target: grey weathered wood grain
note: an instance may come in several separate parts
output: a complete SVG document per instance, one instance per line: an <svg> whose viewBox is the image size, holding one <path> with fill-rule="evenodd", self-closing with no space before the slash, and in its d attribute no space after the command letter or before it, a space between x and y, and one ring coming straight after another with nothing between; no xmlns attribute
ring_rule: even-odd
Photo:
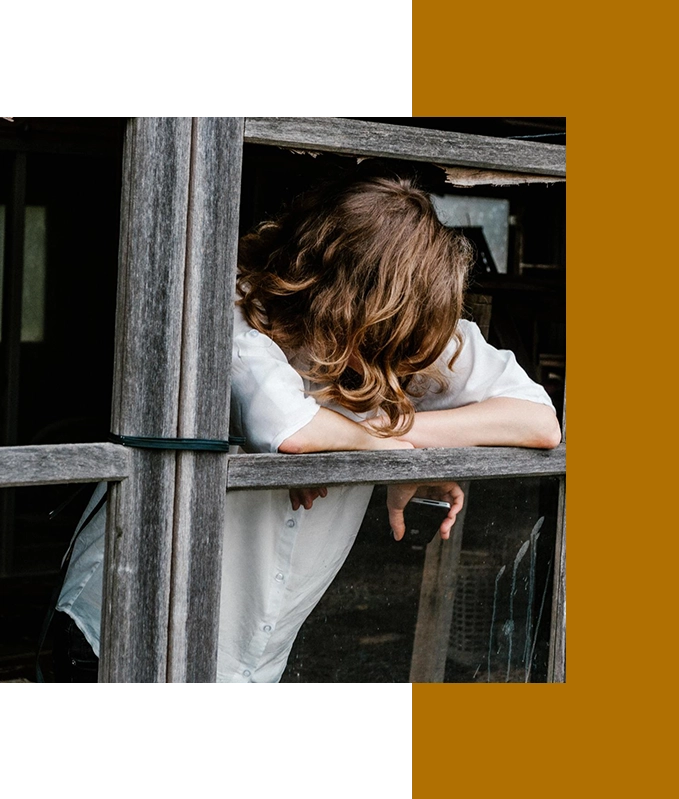
<svg viewBox="0 0 679 799"><path fill-rule="evenodd" d="M449 643L455 594L459 578L461 550L468 503L466 500L463 508L458 515L449 540L443 541L437 535L427 547L420 594L409 681L413 683L443 682ZM469 484L465 482L460 485L467 498Z"/></svg>
<svg viewBox="0 0 679 799"><path fill-rule="evenodd" d="M341 118L281 117L254 118L249 116L245 122L245 142L365 156L388 157L434 163L444 166L466 166L559 177L565 175L565 146L386 124L367 122Z"/></svg>
<svg viewBox="0 0 679 799"><path fill-rule="evenodd" d="M108 443L89 443L10 447L0 449L0 488L20 486L108 481L118 481L124 479L129 473L128 451L124 447Z"/></svg>
<svg viewBox="0 0 679 799"><path fill-rule="evenodd" d="M559 492L557 516L557 526L555 548L555 562L550 633L550 651L548 665L548 681L553 682L565 682L566 640L566 480L563 476L559 483ZM565 447L566 435L566 388L564 385L564 404L562 418L562 442Z"/></svg>
<svg viewBox="0 0 679 799"><path fill-rule="evenodd" d="M246 454L229 456L227 485L229 489L253 489L269 487L368 483L411 482L430 480L472 480L498 477L539 476L559 475L565 473L565 445L551 450L502 447L479 447L448 449L429 449L364 452L344 452L318 453L292 456L281 454Z"/></svg>
<svg viewBox="0 0 679 799"><path fill-rule="evenodd" d="M127 128L124 163L115 370L112 428L118 434L166 437L177 436L189 179L192 120L177 118L131 119ZM166 678L176 456L173 452L134 450L130 456L131 474L126 482L112 486L108 516L100 682L163 682Z"/></svg>
<svg viewBox="0 0 679 799"><path fill-rule="evenodd" d="M191 172L178 434L182 437L228 439L229 417L231 338L237 256L243 125L242 118L210 118L193 120ZM216 676L222 539L226 518L226 482L228 454L180 452L178 456L173 549L168 682L212 682Z"/></svg>
<svg viewBox="0 0 679 799"><path fill-rule="evenodd" d="M115 403L114 432L124 435L176 436L178 412L177 388L179 380L186 241L191 125L191 119L155 118L133 120L129 123L130 155L125 157L127 169L133 170L124 197L122 241L120 274L126 313L117 315L122 325L116 331L124 345L116 351L116 376L120 381ZM167 402L168 391L174 394L173 402Z"/></svg>
<svg viewBox="0 0 679 799"><path fill-rule="evenodd" d="M550 646L548 666L548 681L561 683L565 682L566 638L566 482L565 477L560 480L557 520L557 533L555 547L555 559L554 582L550 635Z"/></svg>
<svg viewBox="0 0 679 799"><path fill-rule="evenodd" d="M127 307L130 301L128 297L128 269L124 267L130 261L130 243L134 230L132 219L134 205L132 201L134 177L135 138L132 134L133 122L130 120L123 150L120 220L117 285L117 311L115 321L115 348L113 370L113 391L111 403L111 430L114 431L118 428L122 413L123 392L118 388L122 385L126 363L125 352L125 342L128 320L122 309Z"/></svg>

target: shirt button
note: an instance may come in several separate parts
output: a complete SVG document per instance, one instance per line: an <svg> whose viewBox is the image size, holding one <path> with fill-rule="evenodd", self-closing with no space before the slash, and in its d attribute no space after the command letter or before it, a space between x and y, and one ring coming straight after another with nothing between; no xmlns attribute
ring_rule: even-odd
<svg viewBox="0 0 679 799"><path fill-rule="evenodd" d="M284 580L284 575L280 572L276 574L275 579L276 581L280 581L279 582Z"/></svg>
<svg viewBox="0 0 679 799"><path fill-rule="evenodd" d="M259 334L259 332L257 330L253 329L248 332L248 336L254 338L258 336Z"/></svg>
<svg viewBox="0 0 679 799"><path fill-rule="evenodd" d="M247 678L247 677L251 676L251 671L246 669L246 670L243 671L243 676Z"/></svg>
<svg viewBox="0 0 679 799"><path fill-rule="evenodd" d="M264 631L268 633L271 632L272 628L271 625L265 625L263 628Z"/></svg>
<svg viewBox="0 0 679 799"><path fill-rule="evenodd" d="M292 528L295 527L296 523L295 520L291 519L289 519L286 521L286 525L288 528Z"/></svg>

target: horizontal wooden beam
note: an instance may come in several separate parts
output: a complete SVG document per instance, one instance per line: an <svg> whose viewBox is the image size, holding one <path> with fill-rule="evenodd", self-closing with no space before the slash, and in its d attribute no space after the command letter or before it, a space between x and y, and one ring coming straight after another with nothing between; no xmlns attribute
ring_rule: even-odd
<svg viewBox="0 0 679 799"><path fill-rule="evenodd" d="M557 177L565 177L565 146L396 125L361 121L342 118L294 118L274 117L260 118L250 117L245 120L244 142L316 151L323 151L362 156L385 157L426 162L446 166L464 166Z"/></svg>
<svg viewBox="0 0 679 799"><path fill-rule="evenodd" d="M252 489L325 484L412 482L423 480L468 479L483 479L527 476L557 476L565 473L565 444L553 450L493 447L374 452L338 452L291 456L280 454L241 454L228 456L227 489ZM0 449L0 488L48 484L109 481L121 481L129 475L129 450L121 446L107 443L7 447Z"/></svg>
<svg viewBox="0 0 679 799"><path fill-rule="evenodd" d="M49 484L70 483L84 483L104 481L120 481L128 476L128 459L129 453L124 447L108 443L88 443L86 444L69 444L5 447L0 449L0 488Z"/></svg>
<svg viewBox="0 0 679 799"><path fill-rule="evenodd" d="M319 453L293 456L282 454L243 454L229 456L227 489L258 489L278 487L343 484L409 482L444 480L470 480L496 478L541 476L557 476L565 473L565 444L551 450L542 450L518 448L482 447L450 449L421 449L413 451L397 450L392 451Z"/></svg>

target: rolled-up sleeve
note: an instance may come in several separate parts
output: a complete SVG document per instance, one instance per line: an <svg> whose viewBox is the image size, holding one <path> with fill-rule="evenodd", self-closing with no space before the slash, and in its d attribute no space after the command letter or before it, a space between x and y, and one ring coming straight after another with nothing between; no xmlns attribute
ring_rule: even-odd
<svg viewBox="0 0 679 799"><path fill-rule="evenodd" d="M459 346L458 339L453 339L441 357L439 362L448 382L447 386L442 392L428 391L416 404L419 411L460 407L492 398L505 397L526 400L553 407L550 399L544 388L529 378L511 351L497 349L487 343L476 324L463 319L458 326L462 341L460 353L453 365L452 371L448 369L447 364Z"/></svg>
<svg viewBox="0 0 679 799"><path fill-rule="evenodd" d="M313 419L320 407L313 398L305 394L302 378L289 363L283 351L271 338L253 329L237 325L233 349L231 411L231 433L246 438L244 449L249 452L276 452L281 443Z"/></svg>

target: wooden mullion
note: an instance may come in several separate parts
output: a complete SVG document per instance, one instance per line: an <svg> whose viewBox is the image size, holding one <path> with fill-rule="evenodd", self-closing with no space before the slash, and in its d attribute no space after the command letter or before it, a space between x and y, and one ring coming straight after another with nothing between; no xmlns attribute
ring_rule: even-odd
<svg viewBox="0 0 679 799"><path fill-rule="evenodd" d="M434 163L444 166L465 166L526 174L560 177L565 176L565 146L509 139L339 118L296 118L272 117L262 118L248 117L245 122L245 142L362 156L387 157Z"/></svg>
<svg viewBox="0 0 679 799"><path fill-rule="evenodd" d="M557 529L555 547L555 561L550 636L550 643L548 667L548 682L565 682L566 662L566 480L564 475L560 480L557 515ZM564 385L564 404L562 418L562 447L566 444L566 389Z"/></svg>
<svg viewBox="0 0 679 799"><path fill-rule="evenodd" d="M192 154L179 415L179 437L227 439L229 428L230 370L238 239L243 123L242 118L203 118L194 120ZM167 679L173 682L213 682L216 678L222 539L226 520L226 494L228 454L180 452L177 461L168 672Z"/></svg>
<svg viewBox="0 0 679 799"><path fill-rule="evenodd" d="M112 429L115 434L176 438L178 429L180 368L192 119L178 118L132 119L128 124L124 156L123 195ZM131 477L110 489L105 561L100 682L164 682L166 678L176 466L176 453L151 450L132 450L130 456Z"/></svg>
<svg viewBox="0 0 679 799"><path fill-rule="evenodd" d="M550 643L548 667L548 682L565 683L566 633L566 480L563 476L560 481L557 517L557 533L555 547L555 564L550 636Z"/></svg>

